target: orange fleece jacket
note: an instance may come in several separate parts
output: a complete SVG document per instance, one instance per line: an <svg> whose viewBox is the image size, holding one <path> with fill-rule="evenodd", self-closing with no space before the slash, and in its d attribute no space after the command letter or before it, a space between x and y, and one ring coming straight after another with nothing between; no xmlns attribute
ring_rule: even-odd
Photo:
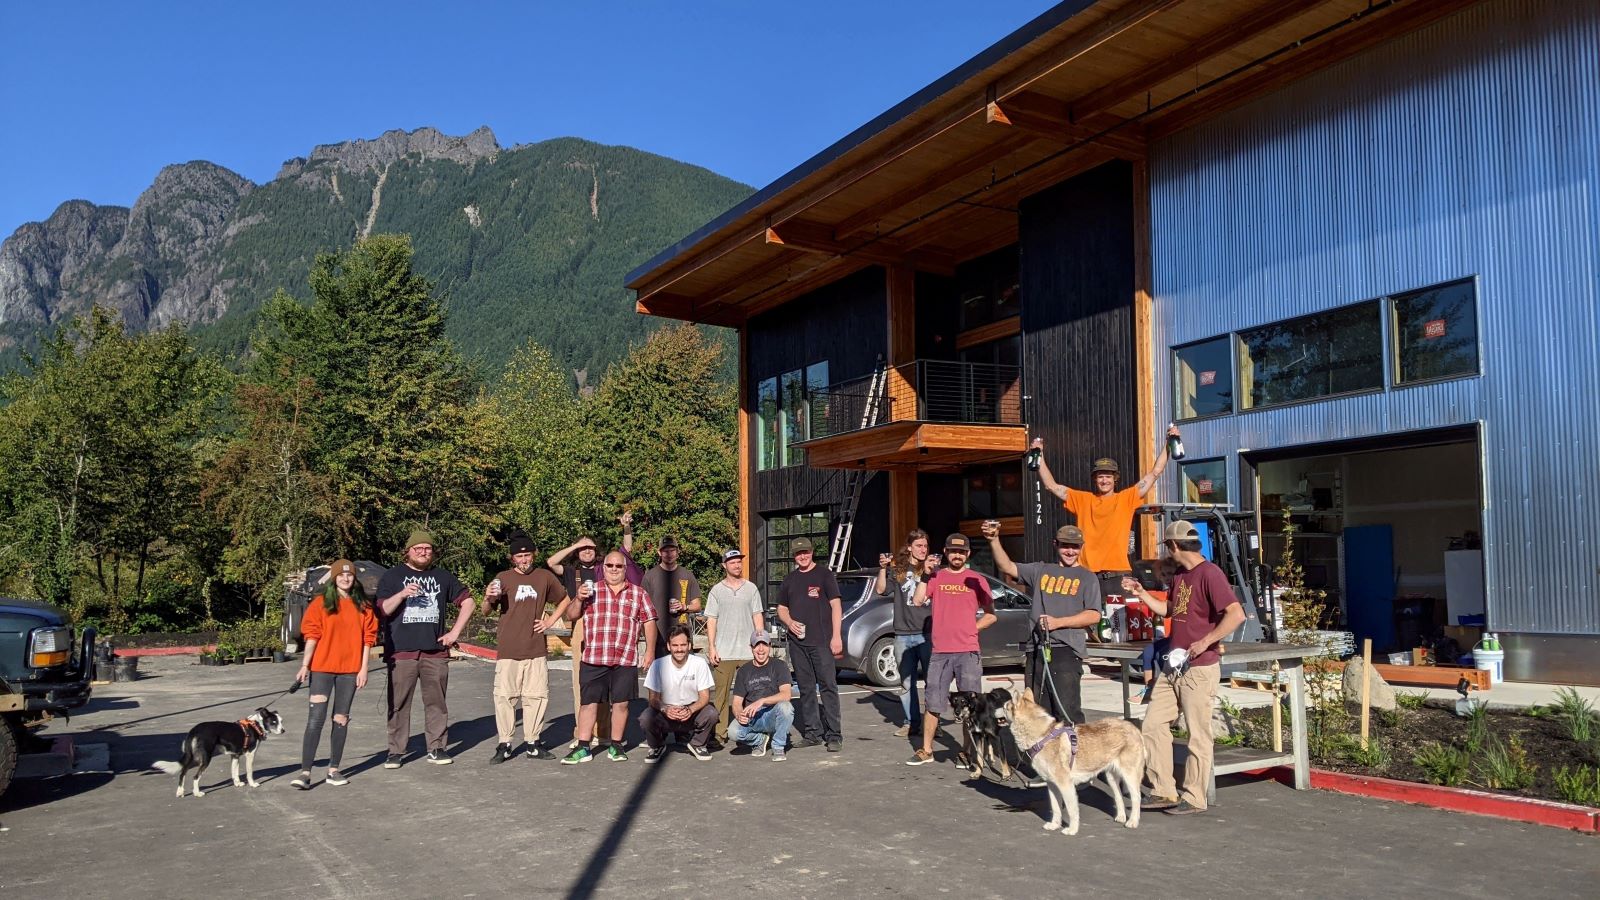
<svg viewBox="0 0 1600 900"><path fill-rule="evenodd" d="M358 671L365 663L368 649L377 642L377 619L371 607L360 609L353 601L341 598L337 613L327 613L322 597L316 596L307 607L302 624L302 635L306 641L317 641L309 667L310 671L337 674L349 674Z"/></svg>

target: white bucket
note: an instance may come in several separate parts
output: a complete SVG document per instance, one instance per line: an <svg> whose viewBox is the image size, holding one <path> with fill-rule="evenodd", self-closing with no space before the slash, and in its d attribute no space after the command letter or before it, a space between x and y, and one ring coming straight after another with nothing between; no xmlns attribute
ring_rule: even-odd
<svg viewBox="0 0 1600 900"><path fill-rule="evenodd" d="M1503 683L1503 671L1504 651L1496 650L1489 650L1478 647L1473 649L1472 654L1475 668L1489 672L1491 686Z"/></svg>

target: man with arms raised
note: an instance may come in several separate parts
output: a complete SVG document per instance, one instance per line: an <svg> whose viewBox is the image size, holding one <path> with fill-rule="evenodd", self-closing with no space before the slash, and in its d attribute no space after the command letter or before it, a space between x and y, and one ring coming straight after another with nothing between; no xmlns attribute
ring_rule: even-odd
<svg viewBox="0 0 1600 900"><path fill-rule="evenodd" d="M734 741L751 746L751 755L759 757L765 754L770 744L773 761L785 761L785 751L794 716L790 695L791 675L787 664L771 657L770 636L764 631L758 630L749 638L753 659L738 669L733 688L733 721L730 726L730 736Z"/></svg>
<svg viewBox="0 0 1600 900"><path fill-rule="evenodd" d="M410 734L410 705L419 684L423 700L429 763L445 765L453 761L446 750L448 721L446 700L449 648L457 642L475 606L468 590L450 571L434 567L435 541L429 531L415 530L407 540L404 562L384 572L377 591L382 618L388 682L388 754L383 767L400 768ZM444 625L445 607L451 603L460 606L454 624L447 630Z"/></svg>
<svg viewBox="0 0 1600 900"><path fill-rule="evenodd" d="M833 573L815 564L812 543L806 538L793 538L790 546L795 565L779 587L778 616L790 633L789 653L799 691L798 718L802 737L797 746L804 747L825 743L828 751L837 752L843 748L835 660L844 654L840 622L842 614L840 591ZM820 715L817 693L821 692Z"/></svg>
<svg viewBox="0 0 1600 900"><path fill-rule="evenodd" d="M716 722L716 711L711 702L712 673L706 660L691 652L693 632L688 625L673 625L667 641L668 656L656 659L649 669L644 682L648 698L648 707L640 714L639 722L646 735L648 749L645 762L656 762L665 754L667 733L689 737L689 751L700 761L710 761L711 753L707 745Z"/></svg>
<svg viewBox="0 0 1600 900"><path fill-rule="evenodd" d="M1061 500L1064 508L1073 514L1085 538L1081 563L1100 578L1102 594L1121 594L1121 580L1132 573L1128 547L1135 511L1150 494L1170 457L1165 446L1150 470L1133 486L1118 491L1119 467L1114 459L1104 457L1094 460L1091 469L1093 492L1082 491L1057 483L1043 457L1043 440L1035 437L1030 447L1040 451L1038 473L1043 487ZM1168 437L1179 436L1177 426L1169 426Z"/></svg>
<svg viewBox="0 0 1600 900"><path fill-rule="evenodd" d="M718 745L728 742L730 713L730 689L739 668L752 657L751 634L764 629L764 618L760 594L754 585L743 577L744 555L738 548L725 550L721 558L725 577L711 588L706 609L708 660L713 667L714 684L713 699L718 712L718 720L715 739Z"/></svg>
<svg viewBox="0 0 1600 900"><path fill-rule="evenodd" d="M629 702L637 696L641 625L644 632L643 666L648 667L652 661L657 627L654 607L643 589L626 581L627 559L621 551L612 551L603 559L603 581L593 588L586 582L580 586L578 595L585 634L581 691L583 703L578 715L577 746L561 762L570 765L586 762L592 758L588 744L593 735L598 708L609 704L611 715L610 745L605 753L609 760L618 762L628 760L622 748Z"/></svg>
<svg viewBox="0 0 1600 900"><path fill-rule="evenodd" d="M1206 790L1213 763L1212 707L1220 681L1220 642L1244 623L1246 616L1222 570L1202 556L1199 536L1192 523L1180 520L1168 525L1162 540L1180 571L1174 576L1165 601L1155 598L1134 578L1123 579L1122 590L1148 604L1156 616L1171 616L1170 642L1174 652L1182 648L1187 654L1186 664L1173 670L1164 662L1156 677L1154 692L1140 728L1146 752L1146 778L1152 791L1142 808L1161 809L1175 815L1202 812L1207 808ZM1172 737L1170 727L1181 710L1190 733L1181 795L1174 787Z"/></svg>
<svg viewBox="0 0 1600 900"><path fill-rule="evenodd" d="M1027 585L1031 598L1030 613L1047 637L1048 663L1041 667L1038 652L1030 654L1026 662L1028 684L1037 702L1059 720L1080 724L1086 721L1081 704L1081 676L1086 644L1085 629L1099 623L1103 606L1099 583L1093 573L1079 564L1084 539L1080 528L1070 525L1059 528L1055 537L1056 562L1014 564L1001 545L998 522L989 521L982 526L999 572Z"/></svg>
<svg viewBox="0 0 1600 900"><path fill-rule="evenodd" d="M552 759L540 740L548 700L547 649L546 632L567 609L568 593L550 570L535 568L533 540L520 532L509 541L512 567L497 574L486 588L486 606L500 612L493 696L498 742L491 764L496 764L512 757L517 705L522 707L523 731L529 759ZM556 610L546 613L546 604L557 604Z"/></svg>
<svg viewBox="0 0 1600 900"><path fill-rule="evenodd" d="M925 594L932 607L932 653L926 685L922 744L908 761L908 765L919 766L931 761L934 737L939 727L940 714L950 710L950 694L952 681L958 691L982 692L982 671L978 633L997 622L987 578L966 567L971 551L969 539L962 533L952 533L945 539L944 556L947 566L937 571L919 587L919 597Z"/></svg>

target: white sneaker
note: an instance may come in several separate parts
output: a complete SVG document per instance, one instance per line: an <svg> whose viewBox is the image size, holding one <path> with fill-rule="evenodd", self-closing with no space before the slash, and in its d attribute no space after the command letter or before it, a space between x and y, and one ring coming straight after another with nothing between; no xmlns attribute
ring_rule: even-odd
<svg viewBox="0 0 1600 900"><path fill-rule="evenodd" d="M766 735L761 735L751 751L751 756L756 757L762 757L767 754L770 741L770 736Z"/></svg>

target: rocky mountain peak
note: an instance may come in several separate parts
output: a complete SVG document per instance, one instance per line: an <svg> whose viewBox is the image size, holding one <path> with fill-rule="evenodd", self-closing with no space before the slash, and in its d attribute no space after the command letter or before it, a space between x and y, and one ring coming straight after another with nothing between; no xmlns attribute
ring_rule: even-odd
<svg viewBox="0 0 1600 900"><path fill-rule="evenodd" d="M413 154L421 156L424 160L443 159L466 165L495 156L502 149L489 126L483 126L462 137L448 136L431 127L423 127L409 132L397 129L386 132L376 139L361 139L315 147L308 158L297 158L286 162L277 178L297 176L304 168L320 163L330 162L351 173L379 172L394 162Z"/></svg>

